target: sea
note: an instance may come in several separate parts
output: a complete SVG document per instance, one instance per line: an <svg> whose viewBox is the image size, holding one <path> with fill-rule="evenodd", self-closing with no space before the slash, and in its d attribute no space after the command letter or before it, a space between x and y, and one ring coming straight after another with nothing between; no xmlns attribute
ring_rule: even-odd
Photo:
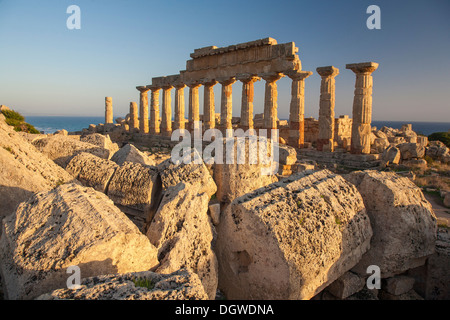
<svg viewBox="0 0 450 320"><path fill-rule="evenodd" d="M70 132L80 131L84 128L88 128L90 124L95 124L104 123L104 117L99 116L95 117L62 116L61 116L26 116L26 121L36 127L36 129L45 133L53 133L59 130L64 129ZM372 125L380 129L385 126L397 129L400 129L402 125L408 123L412 124L412 129L416 132L427 136L435 132L448 132L450 129L450 122L419 122L397 121L372 121Z"/></svg>

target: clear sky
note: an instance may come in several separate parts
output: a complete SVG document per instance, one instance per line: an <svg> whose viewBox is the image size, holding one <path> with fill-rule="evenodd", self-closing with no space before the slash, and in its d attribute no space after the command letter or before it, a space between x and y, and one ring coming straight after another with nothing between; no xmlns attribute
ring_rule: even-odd
<svg viewBox="0 0 450 320"><path fill-rule="evenodd" d="M347 63L374 61L381 65L374 73L373 120L430 121L450 122L450 0L367 1L363 0L335 1L232 0L224 1L80 0L0 0L0 103L11 107L27 115L74 115L99 116L104 114L104 96L114 97L114 117L124 116L128 113L130 100L139 102L139 92L134 88L138 85L149 85L152 77L175 74L182 70L194 49L211 45L226 46L272 36L280 43L295 41L303 69L315 72L306 82L305 115L318 118L320 78L316 71L316 67L332 65L340 69L340 73L336 78L336 116L343 114L351 115L355 77L352 71L344 69ZM291 80L283 77L278 83L278 102L279 118L288 118ZM370 30L366 27L367 7L373 3L381 8L381 30ZM67 7L74 4L81 8L81 30L70 30L66 27ZM255 83L255 113L263 112L264 82ZM237 82L233 87L233 115L240 116L241 83ZM216 113L220 108L220 85L216 85Z"/></svg>

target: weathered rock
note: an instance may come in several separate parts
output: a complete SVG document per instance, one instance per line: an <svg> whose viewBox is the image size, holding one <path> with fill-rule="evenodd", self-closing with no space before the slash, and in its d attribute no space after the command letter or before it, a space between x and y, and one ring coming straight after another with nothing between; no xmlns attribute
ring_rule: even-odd
<svg viewBox="0 0 450 320"><path fill-rule="evenodd" d="M410 290L409 292L401 294L402 295L394 295L382 290L380 290L379 295L380 300L425 300L418 293L413 290Z"/></svg>
<svg viewBox="0 0 450 320"><path fill-rule="evenodd" d="M66 136L68 135L68 131L64 129L60 130L59 130L54 133L56 135L61 135Z"/></svg>
<svg viewBox="0 0 450 320"><path fill-rule="evenodd" d="M217 288L218 274L217 259L210 245L213 239L213 228L207 213L210 198L216 191L216 186L204 163L186 163L174 164L170 158L159 166L164 194L158 209L147 231L147 235L150 240L158 249L158 257L160 265L156 271L160 273L170 273L182 267L187 267L193 270L198 275L209 298L214 300ZM194 150L193 155L199 155Z"/></svg>
<svg viewBox="0 0 450 320"><path fill-rule="evenodd" d="M68 276L66 269L70 266L79 266L82 278L104 274L133 272L149 270L157 265L156 250L148 240L126 216L103 194L92 189L73 184L65 184L47 192L37 193L26 202L20 204L15 213L4 219L2 224L3 234L0 240L0 264L7 299L30 299L55 289L65 287Z"/></svg>
<svg viewBox="0 0 450 320"><path fill-rule="evenodd" d="M450 192L447 192L445 195L444 200L443 198L443 203L445 206L450 208Z"/></svg>
<svg viewBox="0 0 450 320"><path fill-rule="evenodd" d="M115 171L119 166L115 163L109 160L98 157L89 153L85 153L83 152L72 158L66 167L66 170L82 183L83 185L94 188L95 190L106 193L109 182Z"/></svg>
<svg viewBox="0 0 450 320"><path fill-rule="evenodd" d="M390 294L398 296L408 292L413 289L414 284L415 280L413 277L403 276L397 276L389 278L383 280L383 289Z"/></svg>
<svg viewBox="0 0 450 320"><path fill-rule="evenodd" d="M351 272L346 272L340 277L325 289L336 297L340 299L344 299L362 290L365 284L364 278L361 277Z"/></svg>
<svg viewBox="0 0 450 320"><path fill-rule="evenodd" d="M111 160L115 162L121 166L125 161L131 162L138 163L145 165L155 166L156 165L155 161L139 150L132 144L127 144L119 150L112 156Z"/></svg>
<svg viewBox="0 0 450 320"><path fill-rule="evenodd" d="M371 223L374 233L371 242L370 249L352 270L362 275L366 275L367 266L376 265L381 269L381 278L387 278L423 264L428 256L434 252L434 245L436 237L436 219L430 203L425 198L420 189L406 177L402 177L393 173L368 170L351 173L345 177L357 187L363 198Z"/></svg>
<svg viewBox="0 0 450 320"><path fill-rule="evenodd" d="M422 159L410 159L402 162L403 165L411 167L421 168L426 169L428 165L426 160Z"/></svg>
<svg viewBox="0 0 450 320"><path fill-rule="evenodd" d="M371 153L382 153L385 149L389 147L389 141L386 139L380 138L376 138L371 145Z"/></svg>
<svg viewBox="0 0 450 320"><path fill-rule="evenodd" d="M59 289L47 294L39 296L36 300L204 300L208 298L197 275L186 269L183 269L169 274L160 274L149 271L112 275L104 275L89 278L81 280L81 287L77 289ZM142 285L147 281L148 287Z"/></svg>
<svg viewBox="0 0 450 320"><path fill-rule="evenodd" d="M213 224L217 226L220 222L220 203L209 204L209 214L213 223Z"/></svg>
<svg viewBox="0 0 450 320"><path fill-rule="evenodd" d="M322 171L298 173L280 181L235 199L222 214L219 226L216 250L219 261L219 286L229 299L309 299L337 279L354 266L368 249L372 232L369 219L365 212L363 201L356 188L341 177L333 174L327 170Z"/></svg>
<svg viewBox="0 0 450 320"><path fill-rule="evenodd" d="M37 149L43 153L60 166L65 167L72 157L78 153L85 152L93 154L101 158L108 159L110 152L109 150L83 141L78 141L67 136L59 135L54 135L33 141L33 144Z"/></svg>
<svg viewBox="0 0 450 320"><path fill-rule="evenodd" d="M80 138L81 141L89 143L105 149L109 150L109 154L108 159L112 157L119 149L119 147L117 143L112 142L109 135L104 135L97 133L93 133L91 134L85 135Z"/></svg>
<svg viewBox="0 0 450 320"><path fill-rule="evenodd" d="M34 192L47 191L52 189L58 185L73 180L72 176L41 153L18 133L5 123L4 116L0 113L0 197L1 201L0 210L0 219L5 216L13 213L19 203L24 201L31 197Z"/></svg>
<svg viewBox="0 0 450 320"><path fill-rule="evenodd" d="M292 147L285 145L279 145L279 163L285 165L294 165L297 160L297 154L296 150Z"/></svg>
<svg viewBox="0 0 450 320"><path fill-rule="evenodd" d="M382 158L383 160L390 164L397 164L400 162L401 156L400 150L396 147L390 146L392 147L389 147L383 151Z"/></svg>
<svg viewBox="0 0 450 320"><path fill-rule="evenodd" d="M415 143L402 143L397 146L399 149L401 153L401 157L403 160L407 160L413 158L422 158L425 154L425 147L419 144Z"/></svg>

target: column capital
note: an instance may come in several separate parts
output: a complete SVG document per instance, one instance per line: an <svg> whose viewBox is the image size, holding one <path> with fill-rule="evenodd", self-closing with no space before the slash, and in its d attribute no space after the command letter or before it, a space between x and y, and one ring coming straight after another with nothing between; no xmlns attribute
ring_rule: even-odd
<svg viewBox="0 0 450 320"><path fill-rule="evenodd" d="M150 89L146 87L148 86L137 86L136 89L142 93L145 93L149 91Z"/></svg>
<svg viewBox="0 0 450 320"><path fill-rule="evenodd" d="M173 87L177 89L182 89L186 87L186 84L179 81L172 83Z"/></svg>
<svg viewBox="0 0 450 320"><path fill-rule="evenodd" d="M166 90L170 90L175 87L171 84L168 84L161 87L163 88L161 89Z"/></svg>
<svg viewBox="0 0 450 320"><path fill-rule="evenodd" d="M293 72L288 72L284 74L293 80L303 80L307 78L313 74L313 72L311 71L291 71Z"/></svg>
<svg viewBox="0 0 450 320"><path fill-rule="evenodd" d="M146 88L152 91L157 91L161 89L161 87L159 86L151 85L147 85Z"/></svg>
<svg viewBox="0 0 450 320"><path fill-rule="evenodd" d="M200 79L199 82L200 84L206 86L210 86L208 87L216 85L218 82L218 81L214 79L202 78L204 79Z"/></svg>
<svg viewBox="0 0 450 320"><path fill-rule="evenodd" d="M236 77L236 79L244 83L247 83L259 81L261 78L256 75L252 74L237 74Z"/></svg>
<svg viewBox="0 0 450 320"><path fill-rule="evenodd" d="M336 77L339 73L339 69L334 67L335 66L326 66L324 67L320 67L316 68L317 73L323 78L328 78L328 77L332 78Z"/></svg>
<svg viewBox="0 0 450 320"><path fill-rule="evenodd" d="M266 81L269 82L273 82L277 81L283 77L284 77L284 74L279 72L271 72L267 73L263 73L258 75Z"/></svg>
<svg viewBox="0 0 450 320"><path fill-rule="evenodd" d="M216 80L221 84L227 86L225 85L230 85L236 82L236 77L223 77L221 78L217 78Z"/></svg>
<svg viewBox="0 0 450 320"><path fill-rule="evenodd" d="M191 81L186 81L186 84L189 88L194 89L192 88L197 88L201 86L201 84L199 80L189 80Z"/></svg>
<svg viewBox="0 0 450 320"><path fill-rule="evenodd" d="M362 63L356 63L348 64L346 65L346 69L350 69L351 70L356 74L362 73L366 73L370 74L376 70L378 68L379 64L374 62L364 62Z"/></svg>

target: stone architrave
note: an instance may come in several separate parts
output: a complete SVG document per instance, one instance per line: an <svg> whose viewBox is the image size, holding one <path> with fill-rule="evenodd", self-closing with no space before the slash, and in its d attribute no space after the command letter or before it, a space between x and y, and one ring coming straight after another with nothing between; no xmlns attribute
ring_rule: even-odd
<svg viewBox="0 0 450 320"><path fill-rule="evenodd" d="M151 134L159 134L160 132L160 117L159 96L159 90L162 88L155 86L147 86L147 88L151 90L151 96L150 117L150 127L149 129Z"/></svg>
<svg viewBox="0 0 450 320"><path fill-rule="evenodd" d="M372 93L373 81L372 74L378 67L378 63L372 62L365 62L363 63L347 64L346 69L352 70L356 75L353 109L353 116L351 146L351 152L357 154L370 154L371 138L372 99Z"/></svg>
<svg viewBox="0 0 450 320"><path fill-rule="evenodd" d="M302 148L304 145L304 103L305 79L312 75L312 71L298 71L285 74L292 79L291 96L290 110L289 123L289 135L288 144L293 147L298 148Z"/></svg>
<svg viewBox="0 0 450 320"><path fill-rule="evenodd" d="M130 118L129 131L132 132L139 130L139 124L138 107L136 102L130 102Z"/></svg>
<svg viewBox="0 0 450 320"><path fill-rule="evenodd" d="M278 119L277 112L277 86L276 82L284 76L282 73L273 72L271 73L267 73L259 75L266 81L265 86L264 116L264 128L269 130L273 129L277 129L277 123Z"/></svg>
<svg viewBox="0 0 450 320"><path fill-rule="evenodd" d="M246 131L254 128L253 121L253 110L254 88L254 82L258 81L262 78L249 74L241 74L237 76L237 80L242 81L242 92L241 115L241 120L240 125L243 130Z"/></svg>
<svg viewBox="0 0 450 320"><path fill-rule="evenodd" d="M112 124L113 122L113 104L112 97L105 97L105 124Z"/></svg>
<svg viewBox="0 0 450 320"><path fill-rule="evenodd" d="M175 98L174 119L174 130L181 129L179 130L184 130L185 128L185 117L184 119L185 111L185 107L184 88L187 86L183 83L178 82L174 84L175 90Z"/></svg>
<svg viewBox="0 0 450 320"><path fill-rule="evenodd" d="M188 115L189 127L189 131L193 132L194 130L198 129L199 121L200 123L199 104L199 94L198 90L201 85L198 81L193 82L188 83L186 84L189 88L189 111Z"/></svg>
<svg viewBox="0 0 450 320"><path fill-rule="evenodd" d="M148 93L149 89L144 86L140 86L136 87L139 92L140 90L140 101L139 118L140 120L139 125L140 133L145 133L145 134L149 132L148 119Z"/></svg>
<svg viewBox="0 0 450 320"><path fill-rule="evenodd" d="M321 78L321 88L319 112L319 133L317 143L317 150L333 152L334 150L334 123L335 115L334 111L335 103L335 78L339 73L339 69L332 66L328 66L326 67L320 67L316 69Z"/></svg>
<svg viewBox="0 0 450 320"><path fill-rule="evenodd" d="M170 135L172 131L172 121L171 100L171 90L173 87L172 85L168 85L163 87L162 86L163 92L162 113L160 130L162 135L170 136Z"/></svg>
<svg viewBox="0 0 450 320"><path fill-rule="evenodd" d="M225 134L227 129L232 129L232 84L236 82L236 78L235 77L223 78L217 80L222 85L221 96L221 113L220 124L220 128Z"/></svg>
<svg viewBox="0 0 450 320"><path fill-rule="evenodd" d="M204 107L203 118L204 130L212 129L215 128L215 109L214 92L213 88L218 82L214 80L207 79L202 81L202 85L204 86Z"/></svg>

